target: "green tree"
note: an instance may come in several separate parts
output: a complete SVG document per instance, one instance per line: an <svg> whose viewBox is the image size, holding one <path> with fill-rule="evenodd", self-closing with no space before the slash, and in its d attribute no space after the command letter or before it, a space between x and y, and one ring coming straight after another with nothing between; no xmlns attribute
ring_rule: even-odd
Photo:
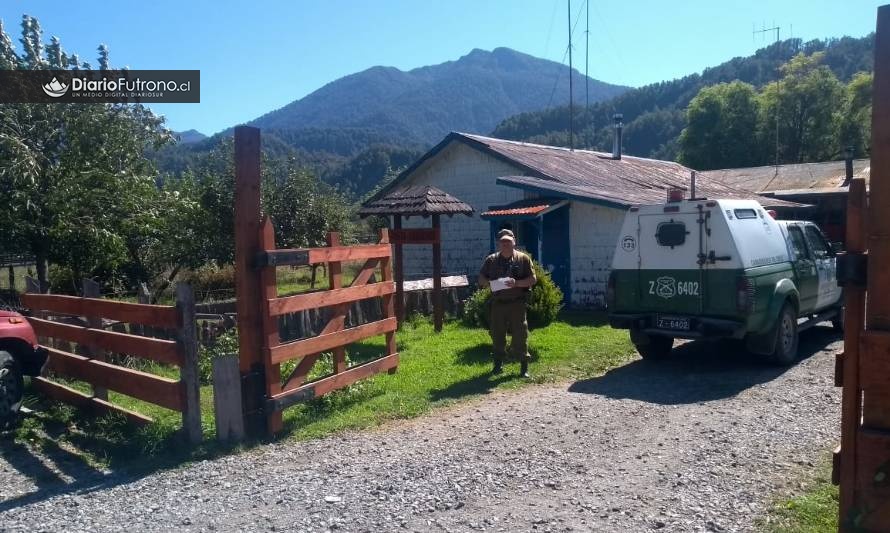
<svg viewBox="0 0 890 533"><path fill-rule="evenodd" d="M865 72L855 74L845 90L845 96L840 119L838 137L840 148L853 147L853 157L865 157L870 152L871 132L872 94L873 74Z"/></svg>
<svg viewBox="0 0 890 533"><path fill-rule="evenodd" d="M758 104L756 89L748 84L736 81L703 88L691 101L686 113L687 123L680 136L680 162L690 167L702 170L720 168L750 166L758 163L761 159L761 149L758 144L757 133Z"/></svg>
<svg viewBox="0 0 890 533"><path fill-rule="evenodd" d="M808 56L799 53L781 68L783 75L779 82L766 85L761 93L760 137L765 146L770 146L770 157L776 157L776 121L778 116L778 159L780 163L795 163L830 160L838 156L841 151L836 140L841 109L838 103L844 101L844 86L830 69L822 64L824 53L818 52Z"/></svg>

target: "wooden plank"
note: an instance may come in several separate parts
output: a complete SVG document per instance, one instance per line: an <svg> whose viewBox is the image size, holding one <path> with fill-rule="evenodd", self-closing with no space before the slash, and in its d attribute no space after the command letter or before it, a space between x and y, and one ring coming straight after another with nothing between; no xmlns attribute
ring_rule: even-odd
<svg viewBox="0 0 890 533"><path fill-rule="evenodd" d="M391 258L381 259L380 265L382 274L382 281L391 283L393 279L392 264ZM383 314L388 318L396 318L393 295L388 295L383 298ZM396 331L386 333L386 341L387 353L392 354L396 353ZM389 230L383 227L380 231L380 243L389 243ZM387 371L394 373L397 367L392 367Z"/></svg>
<svg viewBox="0 0 890 533"><path fill-rule="evenodd" d="M280 266L302 266L321 263L370 259L388 256L390 252L389 245L371 244L369 245L341 246L333 247L301 249L264 249L265 263Z"/></svg>
<svg viewBox="0 0 890 533"><path fill-rule="evenodd" d="M373 283L373 284L354 286L272 299L268 300L269 312L272 316L277 316L315 308L326 307L387 295L395 292L395 286L391 283Z"/></svg>
<svg viewBox="0 0 890 533"><path fill-rule="evenodd" d="M856 480L857 498L854 514L859 514L856 531L887 531L890 523L890 463L888 459L890 455L890 432L882 430L874 430L862 429L857 437L857 476Z"/></svg>
<svg viewBox="0 0 890 533"><path fill-rule="evenodd" d="M845 307L845 323L844 340L841 432L840 481L840 496L839 523L844 523L850 515L854 506L855 496L856 462L856 438L860 424L862 395L859 381L860 349L859 338L864 327L865 299L865 292L863 288L851 285L844 289ZM847 201L846 247L849 253L864 253L867 247L865 222L867 202L865 182L861 177L851 181Z"/></svg>
<svg viewBox="0 0 890 533"><path fill-rule="evenodd" d="M437 242L441 242L441 237L433 228L410 228L408 229L393 229L390 233L390 242L401 244L433 244ZM439 215L432 215L435 217Z"/></svg>
<svg viewBox="0 0 890 533"><path fill-rule="evenodd" d="M329 287L334 290L330 291L331 292L342 290L342 263L338 262L328 263ZM345 371L347 367L345 346L334 347L332 353L333 373L336 374ZM337 310L338 329L343 329L345 325L346 312L349 310L345 304L350 300L344 300L337 306ZM327 237L327 244L331 247L335 247L340 245L340 238L339 233L334 232L330 232ZM357 290L363 289L367 290L368 286L357 286L350 289Z"/></svg>
<svg viewBox="0 0 890 533"><path fill-rule="evenodd" d="M267 408L280 412L282 410L301 401L306 401L326 394L334 390L342 388L359 380L384 371L388 371L397 367L399 360L399 353L394 353L387 356L365 363L351 367L343 372L326 377L272 397L267 402Z"/></svg>
<svg viewBox="0 0 890 533"><path fill-rule="evenodd" d="M241 442L244 438L244 423L241 405L241 382L237 355L214 358L212 362L212 375L214 395L214 411L217 439L222 442Z"/></svg>
<svg viewBox="0 0 890 533"><path fill-rule="evenodd" d="M441 332L443 326L444 314L442 299L442 266L440 236L440 216L437 214L432 216L432 222L435 235L435 241L433 245L432 257L433 261L433 306L434 328L435 332Z"/></svg>
<svg viewBox="0 0 890 533"><path fill-rule="evenodd" d="M400 324L404 319L404 261L403 246L396 242L393 246L394 272L394 278L396 285L395 304L394 308L396 318ZM402 226L401 215L393 215L393 231L399 231Z"/></svg>
<svg viewBox="0 0 890 533"><path fill-rule="evenodd" d="M397 328L397 322L393 317L327 334L283 344L271 349L271 361L279 363L302 356L326 351L341 346L347 345L362 339L393 331Z"/></svg>
<svg viewBox="0 0 890 533"><path fill-rule="evenodd" d="M179 326L179 316L175 308L171 306L149 305L100 299L71 296L40 294L23 294L21 298L24 305L30 309L37 311L77 316L100 317L127 323L133 323L173 329Z"/></svg>
<svg viewBox="0 0 890 533"><path fill-rule="evenodd" d="M180 377L184 397L182 415L183 429L189 443L194 444L200 443L203 437L201 417L199 371L198 366L198 347L196 313L194 294L190 285L186 283L177 283L176 288L176 306L182 318L182 326L177 332L178 341L183 363L181 368Z"/></svg>
<svg viewBox="0 0 890 533"><path fill-rule="evenodd" d="M239 335L239 367L243 378L262 372L262 325L259 275L254 268L254 259L261 250L259 243L261 218L260 197L261 178L260 163L260 129L248 126L237 126L234 133L235 165L234 215L235 221L235 265L237 328ZM244 422L248 433L257 436L264 433L263 420L259 415L264 392L255 379L241 379L244 386L242 397L244 416L250 418Z"/></svg>
<svg viewBox="0 0 890 533"><path fill-rule="evenodd" d="M88 278L82 278L82 296L85 298L101 298L101 288L99 284L93 280ZM104 349L93 347L86 347L85 354L93 359L101 361L106 361L106 355ZM94 329L99 329L103 328L103 317L95 315L87 315L86 318L88 327ZM107 401L108 399L108 390L99 386L93 385L93 394L96 398Z"/></svg>
<svg viewBox="0 0 890 533"><path fill-rule="evenodd" d="M277 317L271 315L267 305L277 297L277 272L275 266L268 266L260 269L260 297L263 301L263 307L261 319L262 331L260 338L265 354L269 354L271 349L280 344L279 323ZM280 365L267 357L263 359L265 390L265 396L268 397L281 392L281 380ZM271 218L266 216L263 221L260 232L259 244L262 249L275 249L274 227ZM268 435L274 435L282 430L283 420L280 413L266 412L266 430Z"/></svg>
<svg viewBox="0 0 890 533"><path fill-rule="evenodd" d="M114 412L122 414L132 423L140 425L146 425L152 423L153 419L140 413L123 408L104 400L98 399L66 386L42 377L34 377L31 382L34 388L51 399L72 405L78 408L102 414Z"/></svg>
<svg viewBox="0 0 890 533"><path fill-rule="evenodd" d="M48 370L102 387L173 410L181 411L184 405L183 398L183 389L180 382L131 369L50 348L47 348L49 355Z"/></svg>
<svg viewBox="0 0 890 533"><path fill-rule="evenodd" d="M882 389L890 392L890 331L868 330L861 334L859 355L860 359L860 388L866 391L870 389Z"/></svg>
<svg viewBox="0 0 890 533"><path fill-rule="evenodd" d="M44 337L50 337L88 346L98 347L111 352L135 356L159 362L178 366L182 366L182 357L175 341L152 338L67 324L32 317L28 319L37 335Z"/></svg>

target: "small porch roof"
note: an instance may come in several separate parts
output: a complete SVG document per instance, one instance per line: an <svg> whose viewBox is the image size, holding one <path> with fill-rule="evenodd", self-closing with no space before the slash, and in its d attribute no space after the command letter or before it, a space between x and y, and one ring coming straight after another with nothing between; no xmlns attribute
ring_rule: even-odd
<svg viewBox="0 0 890 533"><path fill-rule="evenodd" d="M536 218L551 210L567 200L560 198L533 198L516 201L502 206L495 206L480 214L481 218L486 220L499 219L529 219Z"/></svg>
<svg viewBox="0 0 890 533"><path fill-rule="evenodd" d="M463 214L469 216L474 212L473 208L468 204L433 186L424 185L422 186L405 186L392 189L383 196L378 198L372 198L364 203L359 211L360 216L385 215L418 216Z"/></svg>

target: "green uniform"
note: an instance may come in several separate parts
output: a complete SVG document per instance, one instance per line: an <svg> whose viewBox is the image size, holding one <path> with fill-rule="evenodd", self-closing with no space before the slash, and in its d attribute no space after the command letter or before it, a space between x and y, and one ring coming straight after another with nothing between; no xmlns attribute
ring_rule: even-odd
<svg viewBox="0 0 890 533"><path fill-rule="evenodd" d="M495 361L502 362L506 355L506 333L511 334L511 352L514 358L521 361L528 361L530 357L527 350L528 328L526 317L526 296L530 288L513 287L492 293L489 322ZM486 256L479 274L490 280L506 277L511 277L516 280L524 279L532 275L532 262L528 255L514 250L512 258L505 258L499 252Z"/></svg>

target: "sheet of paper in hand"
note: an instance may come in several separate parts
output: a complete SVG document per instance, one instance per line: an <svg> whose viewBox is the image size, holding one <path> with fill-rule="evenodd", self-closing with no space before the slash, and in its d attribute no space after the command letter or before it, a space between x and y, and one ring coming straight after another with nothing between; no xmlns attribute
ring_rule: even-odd
<svg viewBox="0 0 890 533"><path fill-rule="evenodd" d="M496 279L490 281L490 284L492 292L497 292L509 288L506 283L506 281L511 278L505 277Z"/></svg>

